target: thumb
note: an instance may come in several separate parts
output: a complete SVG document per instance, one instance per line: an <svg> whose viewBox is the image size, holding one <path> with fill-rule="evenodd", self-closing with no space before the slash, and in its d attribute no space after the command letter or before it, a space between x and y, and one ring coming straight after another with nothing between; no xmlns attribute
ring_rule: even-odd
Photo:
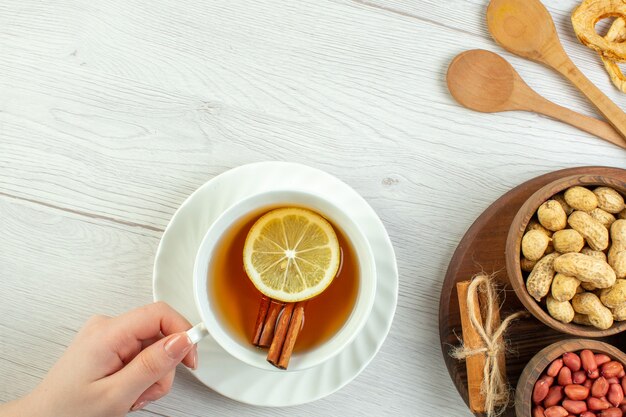
<svg viewBox="0 0 626 417"><path fill-rule="evenodd" d="M180 332L169 336L151 345L142 351L128 364L122 369L115 374L116 385L122 388L123 395L128 397L131 402L135 401L140 395L156 382L173 370L182 360L193 347L193 344L185 332Z"/></svg>

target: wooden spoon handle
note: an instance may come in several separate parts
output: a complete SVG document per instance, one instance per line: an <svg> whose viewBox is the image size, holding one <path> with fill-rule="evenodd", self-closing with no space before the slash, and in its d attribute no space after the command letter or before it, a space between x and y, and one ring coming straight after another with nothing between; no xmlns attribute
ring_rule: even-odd
<svg viewBox="0 0 626 417"><path fill-rule="evenodd" d="M601 113L613 126L621 135L622 137L626 138L626 114L612 101L593 84L575 65L568 56L564 54L563 59L557 64L551 64L554 68L571 81L597 108ZM589 133L597 134L593 132ZM605 138L604 136L599 136Z"/></svg>
<svg viewBox="0 0 626 417"><path fill-rule="evenodd" d="M612 143L622 148L626 149L626 140L609 124L601 120L581 114L564 107L558 105L540 96L533 97L532 111L534 111L564 122Z"/></svg>

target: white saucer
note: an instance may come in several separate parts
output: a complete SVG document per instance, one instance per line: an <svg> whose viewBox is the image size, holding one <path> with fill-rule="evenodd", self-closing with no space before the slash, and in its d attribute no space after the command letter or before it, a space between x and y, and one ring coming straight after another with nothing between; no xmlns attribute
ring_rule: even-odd
<svg viewBox="0 0 626 417"><path fill-rule="evenodd" d="M154 299L166 301L195 325L201 320L194 303L193 286L193 270L196 253L204 235L214 220L233 203L259 192L296 186L300 190L318 194L349 210L353 219L362 229L370 244L375 257L377 278L376 296L370 317L361 332L351 344L335 357L313 368L292 372L262 370L248 365L234 358L209 337L198 343L199 367L193 374L205 385L225 396L241 402L261 406L291 406L310 402L335 392L355 378L375 356L389 331L397 303L398 275L394 251L384 226L371 207L358 193L335 177L322 171L299 164L280 162L262 162L237 167L210 180L189 196L173 216L163 235L156 254L153 278Z"/></svg>

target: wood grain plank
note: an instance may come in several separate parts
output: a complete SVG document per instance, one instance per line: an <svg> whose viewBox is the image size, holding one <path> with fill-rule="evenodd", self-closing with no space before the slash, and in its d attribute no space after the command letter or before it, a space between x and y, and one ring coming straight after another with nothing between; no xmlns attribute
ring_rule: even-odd
<svg viewBox="0 0 626 417"><path fill-rule="evenodd" d="M24 394L33 388L63 351L84 321L93 314L115 315L151 300L150 270L158 238L139 230L100 219L86 219L82 216L28 202L0 199L0 218L2 222L3 238L0 242L0 261L2 277L0 286L0 401L6 401ZM402 369L409 363L419 366L419 355L410 354L406 360L398 361L397 356L414 351L404 343L395 343L390 339L386 345L397 345L391 351L383 350L363 374L347 387L328 398L309 405L275 411L275 415L292 415L293 411L302 416L325 415L337 412L343 415L357 415L365 411L354 404L367 401L397 415L412 405L411 392L407 390L398 391L394 384L371 384L378 378L400 381L406 377L415 379L418 375L402 376ZM147 412L175 416L198 416L213 415L266 415L266 409L239 404L207 389L182 369L171 394L165 399L149 406ZM388 407L384 402L391 397L399 399L397 403ZM403 386L411 387L415 384L404 380ZM431 368L442 370L442 364ZM21 375L17 380L9 375Z"/></svg>
<svg viewBox="0 0 626 417"><path fill-rule="evenodd" d="M470 115L463 125L452 123L467 112L452 103L441 82L454 40L448 39L438 26L418 25L411 19L388 16L375 9L357 9L334 3L328 12L308 4L299 15L290 7L279 9L286 21L251 40L240 32L251 31L271 17L271 5L255 6L234 16L229 8L221 16L199 6L198 17L214 21L196 34L196 25L173 33L159 28L175 27L181 11L165 9L160 13L141 9L146 5L131 3L138 11L115 19L104 12L95 16L104 22L86 31L83 19L54 21L56 13L35 23L43 26L40 34L10 20L8 26L19 38L7 37L3 46L7 53L2 61L7 99L1 116L6 140L2 191L8 194L43 200L65 207L81 202L77 209L161 228L182 198L203 181L196 173L215 174L225 167L260 159L283 159L318 162L324 167L336 165L326 155L332 152L334 160L348 166L338 172L356 172L359 177L368 177L367 155L380 154L387 160L399 159L396 172L409 172L413 160L404 155L427 153L418 163L434 169L446 163L462 160L462 156L485 143L502 146L501 131L483 132L486 115ZM98 49L94 64L77 65L71 51L67 57L49 56L61 23L87 37L102 40L111 28L138 28L133 16L149 18L140 32L121 32L114 45ZM548 154L575 140L598 147L594 138L553 122L537 123L538 116L521 114L514 125L503 130L514 140L523 135ZM124 63L148 62L148 73L135 76L99 65L99 60ZM546 125L555 126L558 141L545 149L539 140ZM128 204L138 197L142 207L110 207L109 201ZM437 30L441 40L427 45L406 40L436 37ZM214 61L225 54L225 44L240 51L223 56L225 61ZM507 114L490 117L494 122L513 121ZM312 20L328 27L310 32ZM481 47L492 44L489 39L477 39ZM451 136L442 135L441 123L446 125ZM106 10L117 10L118 3L111 2ZM275 32L287 33L287 44ZM159 166L158 180L155 184L154 166ZM92 19L89 9L79 15ZM174 72L170 67L174 61L180 65ZM370 33L368 37L356 36L360 31ZM268 100L269 92L281 100ZM51 45L41 45L47 35ZM263 54L258 60L248 53ZM57 177L66 179L59 186ZM218 24L222 31L213 33Z"/></svg>

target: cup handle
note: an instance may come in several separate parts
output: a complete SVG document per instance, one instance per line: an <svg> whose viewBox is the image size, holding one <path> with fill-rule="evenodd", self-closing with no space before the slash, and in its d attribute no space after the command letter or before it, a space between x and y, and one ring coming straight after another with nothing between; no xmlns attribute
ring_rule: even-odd
<svg viewBox="0 0 626 417"><path fill-rule="evenodd" d="M206 327L202 321L201 323L200 323L196 325L186 332L189 338L193 344L197 344L198 342L204 338L209 335L209 333Z"/></svg>

